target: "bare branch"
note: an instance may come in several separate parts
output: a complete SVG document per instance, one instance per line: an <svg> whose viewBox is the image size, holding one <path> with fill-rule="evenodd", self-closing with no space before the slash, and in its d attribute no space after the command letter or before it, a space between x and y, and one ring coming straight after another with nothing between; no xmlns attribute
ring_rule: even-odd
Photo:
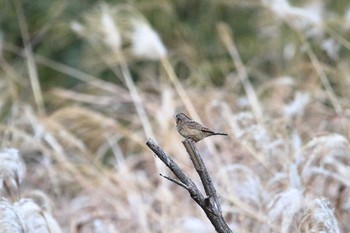
<svg viewBox="0 0 350 233"><path fill-rule="evenodd" d="M187 139L183 141L183 143L189 155L196 170L199 175L203 185L206 194L209 198L213 198L214 202L217 207L219 212L221 213L221 207L220 202L217 195L216 190L213 184L212 180L204 163L200 155L198 150L195 146L195 142L191 139Z"/></svg>
<svg viewBox="0 0 350 233"><path fill-rule="evenodd" d="M190 194L193 199L200 205L199 203L203 203L205 199L203 195L192 180L186 175L178 165L174 162L170 156L169 156L157 145L155 143L152 139L149 139L146 144L163 162L174 174L186 188Z"/></svg>
<svg viewBox="0 0 350 233"><path fill-rule="evenodd" d="M164 162L164 163L174 174L179 180L179 181L173 179L169 177L161 175L165 178L173 182L186 189L190 194L192 198L203 210L206 214L208 218L211 222L215 229L219 233L232 233L232 230L228 226L223 217L221 210L220 204L211 178L194 143L193 139L186 139L183 143L186 149L189 154L194 165L202 181L207 197L203 195L194 183L182 170L172 159L169 155L168 155L151 139L149 139L146 144L156 155L160 159Z"/></svg>

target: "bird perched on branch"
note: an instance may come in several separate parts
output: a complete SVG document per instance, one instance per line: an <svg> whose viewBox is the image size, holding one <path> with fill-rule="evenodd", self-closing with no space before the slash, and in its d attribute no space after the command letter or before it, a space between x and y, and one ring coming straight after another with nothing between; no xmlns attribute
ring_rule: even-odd
<svg viewBox="0 0 350 233"><path fill-rule="evenodd" d="M203 139L203 138L215 135L221 135L228 136L228 134L224 133L218 133L213 131L208 128L203 126L199 123L191 119L183 113L179 113L175 115L177 131L185 138L190 138L197 142Z"/></svg>

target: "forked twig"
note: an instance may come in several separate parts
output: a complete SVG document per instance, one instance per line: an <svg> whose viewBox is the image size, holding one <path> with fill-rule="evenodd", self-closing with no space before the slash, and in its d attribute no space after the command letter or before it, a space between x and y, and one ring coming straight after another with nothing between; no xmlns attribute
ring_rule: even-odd
<svg viewBox="0 0 350 233"><path fill-rule="evenodd" d="M178 179L177 180L161 175L165 178L184 188L189 192L191 197L203 210L206 214L208 218L211 222L217 232L222 233L232 233L232 230L228 226L223 217L221 210L221 208L217 194L211 178L200 155L198 150L195 146L195 142L191 139L187 139L183 141L185 147L190 156L192 162L202 181L206 194L206 196L203 195L195 184L182 170L170 156L166 154L162 148L155 144L155 142L151 139L149 139L146 144L157 156L173 173Z"/></svg>

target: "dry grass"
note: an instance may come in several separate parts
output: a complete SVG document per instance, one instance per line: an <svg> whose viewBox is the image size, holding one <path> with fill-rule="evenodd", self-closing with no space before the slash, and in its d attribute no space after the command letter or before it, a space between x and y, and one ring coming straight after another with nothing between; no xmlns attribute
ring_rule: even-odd
<svg viewBox="0 0 350 233"><path fill-rule="evenodd" d="M216 86L209 81L204 64L212 64L207 70L216 66L216 61L197 57L192 47L182 41L177 41L178 46L169 51L142 14L128 5L100 5L78 17L70 26L86 44L86 55L80 59L88 67L99 70L108 70L113 77L112 81L100 79L91 74L36 54L28 44L22 49L9 41L2 41L0 92L0 132L1 140L0 163L0 232L70 232L74 233L157 232L214 232L208 220L183 189L161 178L158 173L171 175L144 144L150 136L171 155L195 181L199 181L181 143L181 137L177 134L173 117L176 112L184 111L211 128L230 133L230 138L213 137L197 143L218 189L225 218L234 232L244 233L283 232L349 232L350 184L350 115L348 109L350 105L348 56L349 42L345 38L348 29L343 17L328 19L325 8L314 3L320 14L276 0L246 3L245 7L256 9L261 20L257 26L257 43L265 44L254 58L243 57L239 50L245 50L236 41L240 34L232 35L228 24L217 24L216 41L222 41L218 58L222 59L223 85ZM56 86L49 90L41 90L39 81L49 77L40 77L42 73L36 73L38 65L48 67L78 83L70 88ZM189 59L187 77L183 76L180 59ZM25 27L22 31L23 40L29 44ZM19 11L20 23L25 23L24 15ZM17 62L11 60L10 56L17 56ZM337 31L331 29L331 25L337 25ZM267 64L271 69L262 69Z"/></svg>

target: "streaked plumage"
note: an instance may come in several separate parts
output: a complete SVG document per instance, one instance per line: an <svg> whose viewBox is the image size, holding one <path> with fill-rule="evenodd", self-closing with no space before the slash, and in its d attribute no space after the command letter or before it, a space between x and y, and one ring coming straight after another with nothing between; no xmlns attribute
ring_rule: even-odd
<svg viewBox="0 0 350 233"><path fill-rule="evenodd" d="M190 138L197 142L203 139L203 138L215 135L221 135L228 136L228 134L222 133L218 133L213 131L208 128L203 126L199 123L191 119L183 113L180 113L175 116L176 122L177 131L184 137L186 138Z"/></svg>

